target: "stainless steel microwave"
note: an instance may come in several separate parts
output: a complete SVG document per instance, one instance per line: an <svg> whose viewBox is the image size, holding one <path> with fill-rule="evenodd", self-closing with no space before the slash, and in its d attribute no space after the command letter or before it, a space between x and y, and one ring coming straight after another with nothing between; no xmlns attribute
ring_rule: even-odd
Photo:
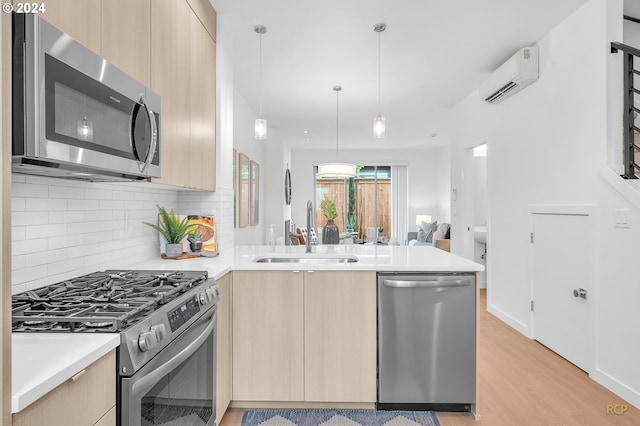
<svg viewBox="0 0 640 426"><path fill-rule="evenodd" d="M12 172L94 181L140 180L161 175L161 139L160 135L161 97L35 14L15 14L13 21L13 78L12 121L13 125Z"/></svg>

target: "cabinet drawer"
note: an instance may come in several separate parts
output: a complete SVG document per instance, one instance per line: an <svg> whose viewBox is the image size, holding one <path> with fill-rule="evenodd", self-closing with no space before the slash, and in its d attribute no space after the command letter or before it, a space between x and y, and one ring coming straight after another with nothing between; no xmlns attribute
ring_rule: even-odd
<svg viewBox="0 0 640 426"><path fill-rule="evenodd" d="M54 426L81 426L92 425L99 421L115 404L115 350L112 351L83 370L44 396L22 411L13 415L13 426L39 426L43 425Z"/></svg>

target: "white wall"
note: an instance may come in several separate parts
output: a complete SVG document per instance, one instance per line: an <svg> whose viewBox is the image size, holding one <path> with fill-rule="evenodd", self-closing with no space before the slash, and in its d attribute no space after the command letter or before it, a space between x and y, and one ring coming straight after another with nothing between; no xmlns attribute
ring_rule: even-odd
<svg viewBox="0 0 640 426"><path fill-rule="evenodd" d="M275 234L277 238L282 237L284 243L285 236L284 221L291 218L291 206L286 204L284 190L284 178L286 169L291 166L291 151L285 139L282 135L279 129L269 129L269 132L265 157L265 164L268 165L265 170L264 180L265 198L265 229L268 234L269 224L274 224Z"/></svg>
<svg viewBox="0 0 640 426"><path fill-rule="evenodd" d="M236 245L261 244L265 242L269 224L265 224L265 206L268 202L265 196L265 170L270 167L265 161L267 147L272 138L271 129L268 130L268 141L259 141L255 139L254 128L254 121L257 116L256 112L252 110L242 94L236 90L234 94L233 145L238 152L247 155L249 159L259 163L261 176L259 188L260 195L259 200L259 221L257 225L240 228L236 228L234 237Z"/></svg>
<svg viewBox="0 0 640 426"><path fill-rule="evenodd" d="M619 110L620 95L609 82L621 78L620 66L612 66L611 62L620 61L620 57L609 53L609 42L622 38L622 2L618 0L591 0L538 42L540 49L540 80L498 105L484 105L474 92L451 110L452 167L452 186L458 189L458 201L452 202L453 228L463 227L473 221L473 184L467 177L473 170L466 147L484 139L488 141L487 174L489 214L488 221L488 310L523 333L531 337L529 301L531 292L528 206L532 204L597 204L597 228L593 230L592 239L596 249L597 265L584 265L591 268L596 278L590 301L595 304L596 317L581 331L595 335L593 348L596 365L590 376L636 406L640 406L640 369L636 366L640 355L640 340L629 337L636 335L640 317L636 302L640 296L632 243L640 238L640 214L602 179L601 173L612 158L611 153L619 148L619 117L609 115L610 110ZM631 229L614 228L614 209L630 208ZM452 247L456 247L458 234L453 235ZM462 241L462 250L463 254L466 241Z"/></svg>
<svg viewBox="0 0 640 426"><path fill-rule="evenodd" d="M394 165L405 164L408 168L408 227L407 232L416 230L415 221L415 214L431 214L434 220L449 222L450 217L448 208L449 166L447 148L411 150L396 150L340 151L339 156L340 161L348 161L360 165ZM335 153L331 151L305 150L296 149L292 151L291 159L292 165L292 198L291 213L294 220L299 226L306 226L306 200L312 200L315 204L315 196L313 192L314 178L314 165L327 161L335 161ZM401 242L406 238L406 234L401 236L391 236Z"/></svg>

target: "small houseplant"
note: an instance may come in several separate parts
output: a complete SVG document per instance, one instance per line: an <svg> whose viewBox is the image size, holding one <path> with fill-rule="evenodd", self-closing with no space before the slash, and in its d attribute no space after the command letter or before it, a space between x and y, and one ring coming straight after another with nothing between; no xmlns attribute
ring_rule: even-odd
<svg viewBox="0 0 640 426"><path fill-rule="evenodd" d="M163 207L157 206L159 213L159 224L155 224L144 222L147 225L157 230L167 241L166 252L167 257L178 257L183 253L182 240L187 237L196 225L188 223L188 218L186 217L180 218L172 209L169 213Z"/></svg>
<svg viewBox="0 0 640 426"><path fill-rule="evenodd" d="M337 216L337 211L335 205L330 199L325 199L321 201L320 206L322 213L327 219L327 223L323 229L323 236L322 240L323 244L339 244L339 231L337 226L335 225L334 220Z"/></svg>

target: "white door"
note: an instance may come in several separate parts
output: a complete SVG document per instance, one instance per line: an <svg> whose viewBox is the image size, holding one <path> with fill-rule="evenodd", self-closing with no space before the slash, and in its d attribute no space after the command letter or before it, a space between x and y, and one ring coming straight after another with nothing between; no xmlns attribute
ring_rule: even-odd
<svg viewBox="0 0 640 426"><path fill-rule="evenodd" d="M566 214L541 214L533 213L532 218L532 266L533 288L533 330L534 338L580 368L588 372L591 365L589 314L591 268L589 251L594 243L593 233L588 215Z"/></svg>

